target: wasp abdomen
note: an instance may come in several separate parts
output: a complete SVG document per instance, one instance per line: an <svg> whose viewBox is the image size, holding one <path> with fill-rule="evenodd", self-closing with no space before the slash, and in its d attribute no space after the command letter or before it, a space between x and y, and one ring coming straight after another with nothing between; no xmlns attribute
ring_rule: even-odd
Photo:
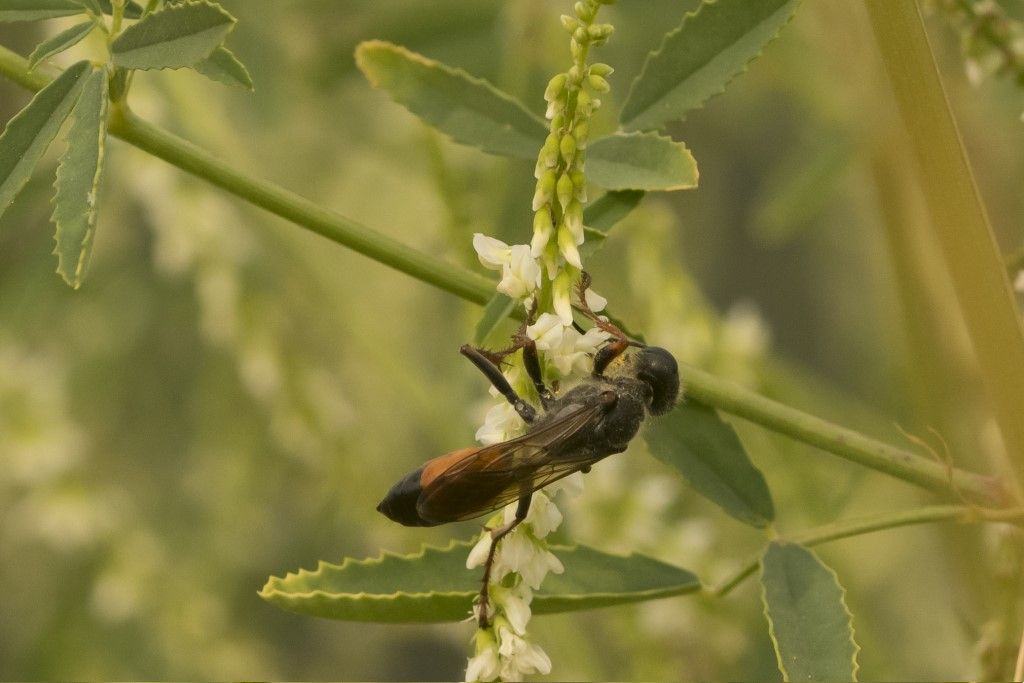
<svg viewBox="0 0 1024 683"><path fill-rule="evenodd" d="M406 526L434 526L450 520L437 521L425 519L417 509L423 489L427 486L439 475L457 462L479 451L480 447L467 447L432 459L397 482L378 505L376 509L390 519Z"/></svg>

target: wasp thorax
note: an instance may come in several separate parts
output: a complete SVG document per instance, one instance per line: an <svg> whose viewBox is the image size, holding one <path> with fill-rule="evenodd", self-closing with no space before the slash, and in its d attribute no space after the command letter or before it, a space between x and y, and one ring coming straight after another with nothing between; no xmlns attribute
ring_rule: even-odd
<svg viewBox="0 0 1024 683"><path fill-rule="evenodd" d="M674 357L665 349L658 347L644 347L638 355L636 362L636 377L650 386L652 391L652 399L648 410L653 415L661 415L671 411L675 404L678 395L680 383L677 363Z"/></svg>

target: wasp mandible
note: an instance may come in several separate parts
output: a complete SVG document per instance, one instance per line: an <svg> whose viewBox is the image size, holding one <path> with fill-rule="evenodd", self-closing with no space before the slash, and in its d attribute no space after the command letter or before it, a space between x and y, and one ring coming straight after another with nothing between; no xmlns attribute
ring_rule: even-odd
<svg viewBox="0 0 1024 683"><path fill-rule="evenodd" d="M629 339L619 328L594 314L583 304L582 309L595 323L611 334L611 339L595 353L591 375L558 397L544 384L535 342L520 331L512 348L496 353L464 345L459 349L490 381L528 425L525 435L487 446L466 447L434 458L396 482L376 509L392 520L407 526L432 526L476 518L518 500L515 516L508 524L490 530L492 542L484 568L479 614L481 628L487 625L487 588L497 543L527 517L533 492L576 471L588 472L594 463L626 449L648 413L657 417L673 409L681 386L676 359L666 350ZM536 389L543 411L539 412L516 393L498 367L503 357L520 349L527 374ZM579 288L584 293L588 278ZM632 346L638 351L626 354Z"/></svg>

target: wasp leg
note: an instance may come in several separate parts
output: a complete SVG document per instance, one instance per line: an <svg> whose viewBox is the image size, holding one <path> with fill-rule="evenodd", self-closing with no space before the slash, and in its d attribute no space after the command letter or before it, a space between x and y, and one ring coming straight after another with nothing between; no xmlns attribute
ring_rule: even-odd
<svg viewBox="0 0 1024 683"><path fill-rule="evenodd" d="M517 342L522 344L524 366L537 392L541 403L545 410L554 399L550 390L544 383L535 341L524 334Z"/></svg>
<svg viewBox="0 0 1024 683"><path fill-rule="evenodd" d="M506 524L490 531L492 540L487 559L485 563L481 590L478 603L479 609L478 622L480 629L486 629L488 625L488 604L489 600L488 589L493 562L499 541L525 520L529 511L532 495L532 490L520 497L514 519Z"/></svg>
<svg viewBox="0 0 1024 683"><path fill-rule="evenodd" d="M602 376L610 363L624 353L630 345L629 341L624 339L618 339L609 343L598 350L594 357L593 372L593 376Z"/></svg>
<svg viewBox="0 0 1024 683"><path fill-rule="evenodd" d="M511 386L498 367L478 349L467 344L460 347L460 352L470 360L477 368L481 370L491 383L508 401L526 423L532 423L536 418L536 410L519 396Z"/></svg>

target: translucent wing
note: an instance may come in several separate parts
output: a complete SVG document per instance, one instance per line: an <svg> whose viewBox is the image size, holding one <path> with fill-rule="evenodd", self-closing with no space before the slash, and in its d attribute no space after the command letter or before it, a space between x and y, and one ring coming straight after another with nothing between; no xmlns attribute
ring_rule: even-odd
<svg viewBox="0 0 1024 683"><path fill-rule="evenodd" d="M599 459L581 449L562 448L571 437L594 427L605 411L601 403L597 403L568 409L549 424L514 439L484 447L454 463L424 486L417 505L417 511L425 519L435 523L443 523L474 518L498 509L522 496L583 468Z"/></svg>

